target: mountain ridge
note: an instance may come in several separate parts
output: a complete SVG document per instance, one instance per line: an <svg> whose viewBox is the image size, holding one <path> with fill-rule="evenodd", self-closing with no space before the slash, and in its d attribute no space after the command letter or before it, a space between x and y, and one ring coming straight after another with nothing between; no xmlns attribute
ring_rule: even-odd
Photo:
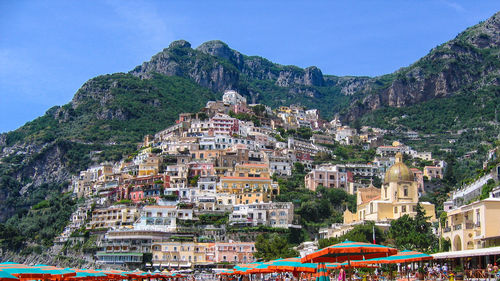
<svg viewBox="0 0 500 281"><path fill-rule="evenodd" d="M82 85L68 104L51 108L46 114L11 132L0 134L0 176L4 179L0 185L0 221L7 219L18 206L27 207L17 195L27 196L45 183L61 184L80 168L94 162L114 158L133 151L137 142L145 135L155 132L172 124L180 112L196 112L209 100L219 98L223 90L234 89L246 96L251 103L262 103L275 107L282 105L298 103L310 108L318 108L325 119L340 113L344 121L354 121L365 115L387 108L402 108L431 101L437 98L445 98L460 94L474 94L481 89L488 92L481 97L494 104L500 97L498 88L500 75L499 54L500 32L500 14L496 13L489 19L460 33L456 38L435 48L420 60L393 73L375 77L337 76L323 74L319 68L312 66L303 69L295 66L277 64L259 56L247 56L232 49L224 42L216 40L206 42L193 49L190 43L184 40L175 41L152 58L128 72L103 75L90 79ZM90 156L97 151L102 151L96 156Z"/></svg>

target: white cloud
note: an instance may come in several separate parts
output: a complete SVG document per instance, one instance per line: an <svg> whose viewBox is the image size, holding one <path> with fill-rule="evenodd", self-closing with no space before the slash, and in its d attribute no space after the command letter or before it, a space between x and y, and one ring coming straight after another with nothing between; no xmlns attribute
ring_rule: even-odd
<svg viewBox="0 0 500 281"><path fill-rule="evenodd" d="M440 1L447 6L458 12L464 12L465 10L465 8L463 6L456 2L445 0Z"/></svg>

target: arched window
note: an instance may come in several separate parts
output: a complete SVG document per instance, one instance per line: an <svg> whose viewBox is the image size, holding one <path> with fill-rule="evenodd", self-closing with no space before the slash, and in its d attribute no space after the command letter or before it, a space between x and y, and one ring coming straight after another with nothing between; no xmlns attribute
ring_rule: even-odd
<svg viewBox="0 0 500 281"><path fill-rule="evenodd" d="M404 186L403 193L406 198L408 195L408 186Z"/></svg>

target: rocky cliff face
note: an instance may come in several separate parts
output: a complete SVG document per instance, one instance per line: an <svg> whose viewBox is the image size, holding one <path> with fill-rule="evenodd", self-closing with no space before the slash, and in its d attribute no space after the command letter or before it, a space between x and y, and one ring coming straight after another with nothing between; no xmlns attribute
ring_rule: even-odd
<svg viewBox="0 0 500 281"><path fill-rule="evenodd" d="M136 76L146 79L151 78L152 73L158 73L169 76L179 76L191 79L201 86L208 88L216 92L221 92L228 89L234 88L237 83L239 76L237 69L230 64L216 60L213 55L208 55L200 51L193 50L189 42L182 40L171 43L169 47L156 55L148 62L143 63L142 65L135 68L131 73ZM221 48L213 48L211 49L206 49L206 51L226 56Z"/></svg>
<svg viewBox="0 0 500 281"><path fill-rule="evenodd" d="M222 92L228 89L239 89L240 73L251 79L270 80L280 87L291 87L295 85L316 86L324 86L324 81L322 71L315 66L304 69L291 66L281 66L259 57L249 57L229 48L226 44L220 41L211 41L204 43L195 49L192 49L190 43L182 40L174 42L166 49L156 55L149 61L134 69L131 73L144 79L150 78L152 73L159 73L170 76L180 76L192 79L201 86L206 87L216 92Z"/></svg>
<svg viewBox="0 0 500 281"><path fill-rule="evenodd" d="M352 121L366 113L382 107L402 107L438 98L446 98L461 92L469 93L492 85L499 85L500 69L499 45L500 41L500 16L498 12L492 18L461 33L453 40L434 49L426 56L413 64L394 73L378 77L340 77L323 74L321 70L313 66L303 69L298 67L280 65L261 57L242 54L220 41L209 41L193 49L187 41L175 41L171 45L128 73L123 73L99 76L88 81L77 92L69 104L51 109L43 116L8 134L0 134L0 176L9 180L0 182L0 213L5 214L2 204L6 199L20 196L19 191L28 193L44 183L63 182L70 178L76 155L83 154L79 151L70 157L65 143L70 143L80 149L124 152L115 147L124 144L133 145L144 135L166 127L172 123L178 113L195 111L227 89L235 89L248 96L252 103L262 102L272 106L299 103L311 108L319 108L324 118L330 118L341 110L347 120ZM17 190L17 183L22 187Z"/></svg>
<svg viewBox="0 0 500 281"><path fill-rule="evenodd" d="M441 98L453 95L460 91L475 91L489 85L499 85L500 77L499 51L500 33L500 13L496 13L493 17L484 22L470 28L460 34L454 39L434 49L427 55L409 67L402 69L391 75L391 81L387 87L371 91L371 93L353 106L346 117L351 121L361 116L365 113L384 106L397 107L402 107L430 100L436 98Z"/></svg>

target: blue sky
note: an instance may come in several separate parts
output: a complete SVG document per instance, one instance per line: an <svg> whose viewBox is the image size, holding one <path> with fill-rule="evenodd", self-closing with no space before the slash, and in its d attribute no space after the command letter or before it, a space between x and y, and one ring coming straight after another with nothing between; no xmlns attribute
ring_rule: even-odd
<svg viewBox="0 0 500 281"><path fill-rule="evenodd" d="M84 1L63 0L45 1L18 1L0 0L0 132L12 130L41 115L52 106L66 104L85 81L97 75L118 72L126 72L145 61L175 40L182 39L188 40L195 47L208 40L218 39L227 43L230 47L248 55L259 55L281 64L304 67L316 65L326 74L375 76L392 72L415 61L426 54L430 49L453 38L466 28L488 18L500 9L500 1L453 1L449 0L423 1L258 1Z"/></svg>

